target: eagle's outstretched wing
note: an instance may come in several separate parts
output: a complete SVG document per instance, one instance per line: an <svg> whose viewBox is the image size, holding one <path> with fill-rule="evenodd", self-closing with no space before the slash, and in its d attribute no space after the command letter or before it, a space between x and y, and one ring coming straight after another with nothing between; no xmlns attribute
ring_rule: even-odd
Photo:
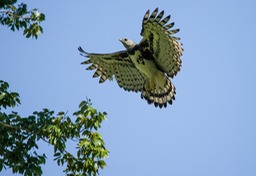
<svg viewBox="0 0 256 176"><path fill-rule="evenodd" d="M118 85L128 91L133 91L137 92L138 91L142 91L145 80L141 73L138 71L134 64L129 57L127 53L127 51L121 51L113 53L105 54L86 53L81 47L78 48L82 56L90 58L86 61L82 62L82 64L92 64L86 69L89 70L97 69L94 74L93 77L97 77L101 76L99 82L102 83L108 79L112 80L114 75L116 79L118 84Z"/></svg>
<svg viewBox="0 0 256 176"><path fill-rule="evenodd" d="M174 23L167 24L170 18L170 15L162 19L165 11L161 11L158 15L158 8L156 8L151 15L149 9L146 13L143 19L141 35L144 36L139 45L140 45L142 49L150 51L153 55L156 63L159 69L165 73L170 77L172 77L176 75L180 69L181 65L181 60L180 58L182 54L183 50L181 46L182 44L178 40L180 39L171 35L177 33L180 29L173 29L175 30L169 29L174 26Z"/></svg>

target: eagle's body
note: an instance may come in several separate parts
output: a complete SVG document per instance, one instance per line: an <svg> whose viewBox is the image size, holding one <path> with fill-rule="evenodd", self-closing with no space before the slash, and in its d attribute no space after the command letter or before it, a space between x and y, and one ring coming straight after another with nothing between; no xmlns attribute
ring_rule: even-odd
<svg viewBox="0 0 256 176"><path fill-rule="evenodd" d="M167 103L172 104L172 102L175 98L175 88L168 77L174 77L181 68L181 62L180 58L183 50L181 47L182 44L178 42L179 39L170 35L176 33L180 30L168 30L175 24L173 23L165 25L169 20L171 16L162 19L164 11L158 14L158 7L149 17L149 10L145 15L143 21L141 34L143 38L139 44L125 38L120 39L120 40L127 50L113 53L105 54L87 53L79 46L79 50L84 57L89 57L89 59L81 64L93 64L87 68L88 70L97 69L93 76L94 77L100 76L100 83L115 76L116 79L119 86L129 91L141 92L141 97L146 99L149 103L153 103L157 107L167 106Z"/></svg>

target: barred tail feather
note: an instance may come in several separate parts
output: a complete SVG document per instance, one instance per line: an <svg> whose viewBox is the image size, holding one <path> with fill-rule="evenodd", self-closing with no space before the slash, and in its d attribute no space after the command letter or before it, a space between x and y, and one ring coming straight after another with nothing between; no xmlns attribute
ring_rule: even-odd
<svg viewBox="0 0 256 176"><path fill-rule="evenodd" d="M146 87L144 87L141 93L141 97L142 99L146 99L149 104L150 104L154 103L155 107L161 107L159 108L166 107L167 107L167 103L172 104L173 100L175 100L175 94L176 94L174 85L171 82L168 78L166 78L166 82L164 86L165 87L159 88L161 89L156 89L149 91L146 90Z"/></svg>

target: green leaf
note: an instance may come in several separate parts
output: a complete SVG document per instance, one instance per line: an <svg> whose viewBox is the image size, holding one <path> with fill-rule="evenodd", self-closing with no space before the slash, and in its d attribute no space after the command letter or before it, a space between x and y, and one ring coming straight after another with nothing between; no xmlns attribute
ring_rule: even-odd
<svg viewBox="0 0 256 176"><path fill-rule="evenodd" d="M61 153L60 152L56 152L55 154L54 152L54 158L55 156L54 160L56 160L60 158L61 157Z"/></svg>
<svg viewBox="0 0 256 176"><path fill-rule="evenodd" d="M61 116L65 114L63 111L62 111L58 113L58 116Z"/></svg>
<svg viewBox="0 0 256 176"><path fill-rule="evenodd" d="M16 11L16 7L15 6L11 6L11 10L14 11Z"/></svg>
<svg viewBox="0 0 256 176"><path fill-rule="evenodd" d="M14 31L15 31L15 25L11 25L11 30Z"/></svg>
<svg viewBox="0 0 256 176"><path fill-rule="evenodd" d="M45 20L45 15L42 13L41 12L39 20L40 22Z"/></svg>
<svg viewBox="0 0 256 176"><path fill-rule="evenodd" d="M0 101L4 99L6 97L6 93L4 92L3 91L0 95Z"/></svg>
<svg viewBox="0 0 256 176"><path fill-rule="evenodd" d="M79 108L80 108L86 105L86 103L87 102L83 101L79 104Z"/></svg>

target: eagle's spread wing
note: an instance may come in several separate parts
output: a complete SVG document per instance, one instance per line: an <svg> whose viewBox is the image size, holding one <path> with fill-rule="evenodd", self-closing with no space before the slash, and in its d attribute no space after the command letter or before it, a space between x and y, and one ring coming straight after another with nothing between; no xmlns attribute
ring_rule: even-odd
<svg viewBox="0 0 256 176"><path fill-rule="evenodd" d="M92 64L86 69L89 70L97 69L93 76L93 77L97 77L101 76L99 82L102 83L108 79L112 80L113 76L116 78L118 85L126 90L131 91L136 91L134 92L140 91L142 90L145 80L141 73L138 71L134 64L129 57L127 53L127 51L122 51L113 53L105 54L86 53L81 47L78 48L81 53L81 55L90 58L86 61L82 62L82 64Z"/></svg>
<svg viewBox="0 0 256 176"><path fill-rule="evenodd" d="M159 69L165 73L170 77L175 76L180 69L181 65L181 60L180 58L182 54L183 50L181 46L182 45L178 40L180 39L171 35L177 33L179 29L170 30L174 25L174 23L167 24L170 18L170 15L162 19L164 14L164 10L158 14L158 8L156 8L150 16L149 9L146 13L143 20L141 35L143 36L143 38L139 45L141 46L142 50L148 50L154 57L157 65Z"/></svg>

